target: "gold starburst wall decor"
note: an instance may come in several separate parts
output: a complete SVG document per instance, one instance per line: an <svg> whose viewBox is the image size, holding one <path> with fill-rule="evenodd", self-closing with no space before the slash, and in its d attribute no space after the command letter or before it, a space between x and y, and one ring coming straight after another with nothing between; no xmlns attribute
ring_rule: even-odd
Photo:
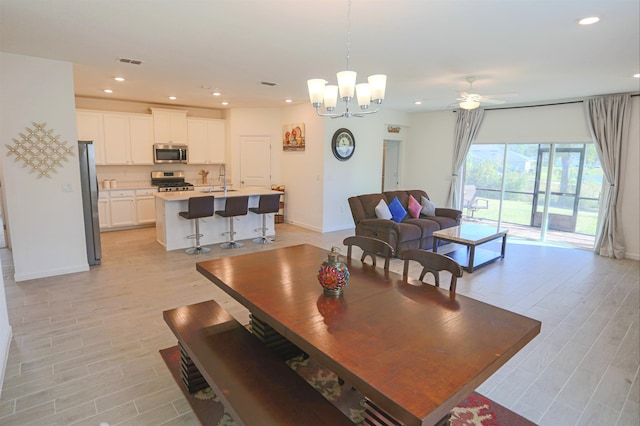
<svg viewBox="0 0 640 426"><path fill-rule="evenodd" d="M61 167L63 161L68 162L67 156L74 155L73 146L67 146L67 141L60 141L60 135L53 136L53 129L46 130L46 123L40 123L32 122L33 128L26 127L27 134L19 133L20 140L13 138L14 145L6 145L8 149L8 156L15 155L15 162L24 162L23 167L31 168L29 173L37 173L39 178L44 176L49 177L51 172L57 172L57 168Z"/></svg>

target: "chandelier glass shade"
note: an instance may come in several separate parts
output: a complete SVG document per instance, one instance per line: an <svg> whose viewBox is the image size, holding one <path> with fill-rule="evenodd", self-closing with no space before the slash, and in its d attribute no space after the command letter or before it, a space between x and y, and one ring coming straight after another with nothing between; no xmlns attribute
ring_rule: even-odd
<svg viewBox="0 0 640 426"><path fill-rule="evenodd" d="M337 85L329 85L326 80L317 78L308 80L307 82L310 101L319 116L338 118L342 117L349 118L354 116L359 117L377 112L379 108L369 111L369 104L381 105L384 99L386 86L386 75L380 74L368 76L368 82L356 84L357 72L349 70L350 48L350 15L351 1L348 0L347 63L346 70L337 73ZM335 113L338 97L345 103L345 111L341 113ZM353 113L350 109L350 103L355 98L361 110ZM325 113L321 113L320 109L324 103Z"/></svg>

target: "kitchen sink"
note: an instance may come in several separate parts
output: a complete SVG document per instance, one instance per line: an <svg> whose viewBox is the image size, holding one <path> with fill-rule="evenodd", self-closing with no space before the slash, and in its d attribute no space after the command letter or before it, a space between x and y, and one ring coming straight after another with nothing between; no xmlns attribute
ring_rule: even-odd
<svg viewBox="0 0 640 426"><path fill-rule="evenodd" d="M199 191L205 193L221 193L225 192L223 189L217 189L211 190L207 189L203 189ZM234 192L238 190L228 189L226 192Z"/></svg>

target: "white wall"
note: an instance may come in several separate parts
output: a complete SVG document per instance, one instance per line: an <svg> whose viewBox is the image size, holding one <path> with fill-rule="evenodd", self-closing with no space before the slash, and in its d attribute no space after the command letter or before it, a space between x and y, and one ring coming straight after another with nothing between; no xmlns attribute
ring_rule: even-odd
<svg viewBox="0 0 640 426"><path fill-rule="evenodd" d="M561 143L580 143L591 142L591 136L585 118L584 108L582 102L555 105L486 110L475 143L548 143L552 142Z"/></svg>
<svg viewBox="0 0 640 426"><path fill-rule="evenodd" d="M453 153L453 142L456 114L449 111L412 114L410 123L412 138L405 153L405 187L423 187L437 205L444 205L447 198L451 172ZM486 111L484 119L478 134L478 139L484 143L500 143L509 142L509 137L520 143L589 141L585 118L581 103L568 105ZM640 97L635 95L632 99L632 118L630 135L623 148L622 174L624 183L621 188L621 219L625 237L626 257L640 260L640 224L638 217L640 206Z"/></svg>
<svg viewBox="0 0 640 426"><path fill-rule="evenodd" d="M79 171L72 64L4 53L0 53L0 97L2 101L0 108L0 140L4 141L2 148L3 177L8 225L11 229L11 241L16 281L31 279L88 270ZM39 178L12 157L7 157L7 149L4 145L12 143L13 139L21 139L20 134L33 127L32 122L45 123L47 128L73 148L74 155L69 157L50 177ZM70 185L71 192L63 192L63 185ZM64 250L59 248L64 241Z"/></svg>
<svg viewBox="0 0 640 426"><path fill-rule="evenodd" d="M280 145L281 119L281 112L279 108L238 108L227 111L227 163L230 167L231 176L234 186L239 187L240 183L240 175L239 171L240 165L240 137L245 136L267 136L271 138L271 158L263 160L271 162L271 184L277 184L280 178L280 161L276 151Z"/></svg>
<svg viewBox="0 0 640 426"><path fill-rule="evenodd" d="M2 385L6 369L12 335L12 328L9 322L5 291L4 288L4 283L3 274L0 272L0 397L2 390ZM2 271L2 265L0 262L0 271Z"/></svg>
<svg viewBox="0 0 640 426"><path fill-rule="evenodd" d="M446 203L451 182L454 130L457 115L451 111L438 111L436 112L411 115L411 138L406 144L406 149L404 153L404 168L403 166L405 188L412 188L423 189L437 206L444 207Z"/></svg>
<svg viewBox="0 0 640 426"><path fill-rule="evenodd" d="M348 198L355 195L380 192L382 185L382 174L384 141L388 134L387 125L407 126L408 114L382 108L378 113L360 118L354 117L347 119L333 119L323 118L325 131L323 146L324 170L323 220L322 227L323 232L352 228L355 226L348 203ZM336 159L331 150L331 144L334 133L341 128L347 128L353 133L355 140L355 150L353 155L348 161L340 161Z"/></svg>
<svg viewBox="0 0 640 426"><path fill-rule="evenodd" d="M282 109L282 125L298 123L305 123L305 151L282 151L282 128L279 135L277 151L281 161L281 183L286 186L285 205L285 218L287 222L310 229L322 232L324 214L323 195L326 190L324 179L325 173L325 159L323 155L325 139L324 121L316 115L311 105L305 104L292 106Z"/></svg>

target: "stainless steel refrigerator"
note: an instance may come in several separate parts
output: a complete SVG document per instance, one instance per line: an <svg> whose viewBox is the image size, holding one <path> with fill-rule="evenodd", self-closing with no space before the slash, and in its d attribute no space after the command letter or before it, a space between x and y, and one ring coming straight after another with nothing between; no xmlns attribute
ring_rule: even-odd
<svg viewBox="0 0 640 426"><path fill-rule="evenodd" d="M95 155L94 146L92 141L79 141L79 156L81 180L81 186L83 205L85 230L88 261L89 265L99 265L102 258L98 206L98 199L99 193L95 162Z"/></svg>

